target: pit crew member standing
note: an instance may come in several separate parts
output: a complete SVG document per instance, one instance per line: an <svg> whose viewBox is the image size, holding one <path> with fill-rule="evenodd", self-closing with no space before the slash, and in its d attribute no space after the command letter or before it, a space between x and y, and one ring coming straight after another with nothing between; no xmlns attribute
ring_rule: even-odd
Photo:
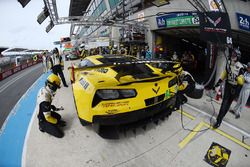
<svg viewBox="0 0 250 167"><path fill-rule="evenodd" d="M53 55L52 55L50 60L52 65L52 72L57 75L59 74L64 86L64 87L68 87L67 83L66 83L64 75L62 70L63 66L62 64L63 64L62 58L57 48L54 48L52 52Z"/></svg>
<svg viewBox="0 0 250 167"><path fill-rule="evenodd" d="M50 103L52 103L52 99L55 94L57 89L60 88L60 82L61 84L60 78L56 75L52 73L53 74L50 74L45 83L45 87L42 87L39 91L37 97L37 103L39 106L39 111L37 116L38 118L39 126L39 130L43 132L47 132L49 134L59 138L62 138L64 135L63 131L59 128L66 125L66 122L62 120L60 115L59 114L54 111L56 111L61 110Z"/></svg>
<svg viewBox="0 0 250 167"><path fill-rule="evenodd" d="M246 104L250 94L250 62L248 62L247 66L247 70L244 74L244 83L240 93L239 97L237 101L237 103L232 112L235 114L235 118L237 119L240 118L240 114Z"/></svg>
<svg viewBox="0 0 250 167"><path fill-rule="evenodd" d="M222 82L224 80L225 80L225 84L224 95L222 101L222 103L220 109L218 117L217 115L217 120L215 124L214 123L213 128L218 128L221 124L222 121L224 117L228 111L232 102L235 98L236 97L238 92L240 92L241 86L242 86L244 82L243 75L242 75L244 71L243 70L243 66L239 61L241 54L239 50L237 49L233 49L230 60L229 61L226 66L226 68L223 72L220 79L219 80L215 85L214 88L219 86Z"/></svg>
<svg viewBox="0 0 250 167"><path fill-rule="evenodd" d="M45 50L42 54L43 66L43 72L46 73L48 72L48 56L46 51Z"/></svg>
<svg viewBox="0 0 250 167"><path fill-rule="evenodd" d="M177 74L178 82L178 86L177 97L176 101L175 108L177 111L180 107L180 105L186 103L188 101L187 97L185 97L184 93L191 93L195 88L195 81L191 74L188 72L183 70L183 69L179 63L178 63L173 66L173 72Z"/></svg>

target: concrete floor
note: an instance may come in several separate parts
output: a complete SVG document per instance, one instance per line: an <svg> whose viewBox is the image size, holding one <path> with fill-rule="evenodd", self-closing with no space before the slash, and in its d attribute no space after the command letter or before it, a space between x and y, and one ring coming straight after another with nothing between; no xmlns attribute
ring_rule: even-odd
<svg viewBox="0 0 250 167"><path fill-rule="evenodd" d="M193 133L194 137L188 137L192 132L183 129L181 125L181 114L176 111L170 117L164 121L160 121L158 125L150 123L146 130L138 129L135 135L132 131L128 131L125 137L122 133L119 140L110 140L101 138L94 130L93 127L82 127L77 116L73 99L71 87L67 88L62 87L58 92L54 100L54 104L58 107L62 106L66 109L59 112L67 123L67 125L64 129L65 134L64 138L60 139L51 136L38 130L38 121L34 113L26 138L22 160L23 166L32 167L47 167L56 166L67 167L71 166L96 167L172 167L209 167L210 165L204 161L204 157L213 141L231 150L231 154L227 166L230 167L250 167L250 139L246 139L244 144L241 141L243 131L245 133L250 132L249 120L250 116L249 108L243 117L236 121L229 112L225 119L229 124L225 123L216 131L211 129L198 133ZM198 110L200 109L205 113L211 114L212 109L206 97L200 100L189 100L189 104L195 107L195 108L184 105L183 110L188 116L183 115L183 121L185 128L193 129L202 122L210 123L209 116L203 114ZM203 123L199 130L208 128ZM219 104L215 103L215 107L218 112ZM235 129L227 124L237 125ZM69 78L67 70L64 77Z"/></svg>

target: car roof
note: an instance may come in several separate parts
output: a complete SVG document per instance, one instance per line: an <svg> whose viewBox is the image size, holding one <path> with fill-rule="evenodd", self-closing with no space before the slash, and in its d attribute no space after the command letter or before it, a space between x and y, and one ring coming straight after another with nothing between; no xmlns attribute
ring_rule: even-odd
<svg viewBox="0 0 250 167"><path fill-rule="evenodd" d="M86 58L92 62L97 65L98 64L116 63L120 63L125 62L138 60L136 58L132 56L122 55L116 55L108 54L110 55L105 54L107 55L99 55L89 56Z"/></svg>

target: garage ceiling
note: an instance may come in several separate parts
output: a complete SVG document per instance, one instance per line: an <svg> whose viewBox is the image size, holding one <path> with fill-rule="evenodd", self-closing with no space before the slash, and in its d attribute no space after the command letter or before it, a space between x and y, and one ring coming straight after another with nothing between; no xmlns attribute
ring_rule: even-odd
<svg viewBox="0 0 250 167"><path fill-rule="evenodd" d="M91 0L72 0L70 1L69 16L82 16L86 10Z"/></svg>

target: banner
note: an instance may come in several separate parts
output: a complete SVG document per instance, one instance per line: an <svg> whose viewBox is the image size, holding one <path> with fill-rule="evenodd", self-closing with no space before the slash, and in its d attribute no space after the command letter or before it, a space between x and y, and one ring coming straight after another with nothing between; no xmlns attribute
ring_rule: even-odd
<svg viewBox="0 0 250 167"><path fill-rule="evenodd" d="M201 39L205 41L209 41L215 43L228 44L232 44L231 31L231 27L228 14L219 12L207 12L203 13L199 13L200 23L200 35Z"/></svg>
<svg viewBox="0 0 250 167"><path fill-rule="evenodd" d="M238 25L239 25L239 29L245 30L250 32L250 16L244 15L245 14L236 13Z"/></svg>
<svg viewBox="0 0 250 167"><path fill-rule="evenodd" d="M199 18L197 14L198 13L192 12L182 12L180 13L172 13L162 16L156 17L156 20L158 28L167 28L188 27L199 26Z"/></svg>

